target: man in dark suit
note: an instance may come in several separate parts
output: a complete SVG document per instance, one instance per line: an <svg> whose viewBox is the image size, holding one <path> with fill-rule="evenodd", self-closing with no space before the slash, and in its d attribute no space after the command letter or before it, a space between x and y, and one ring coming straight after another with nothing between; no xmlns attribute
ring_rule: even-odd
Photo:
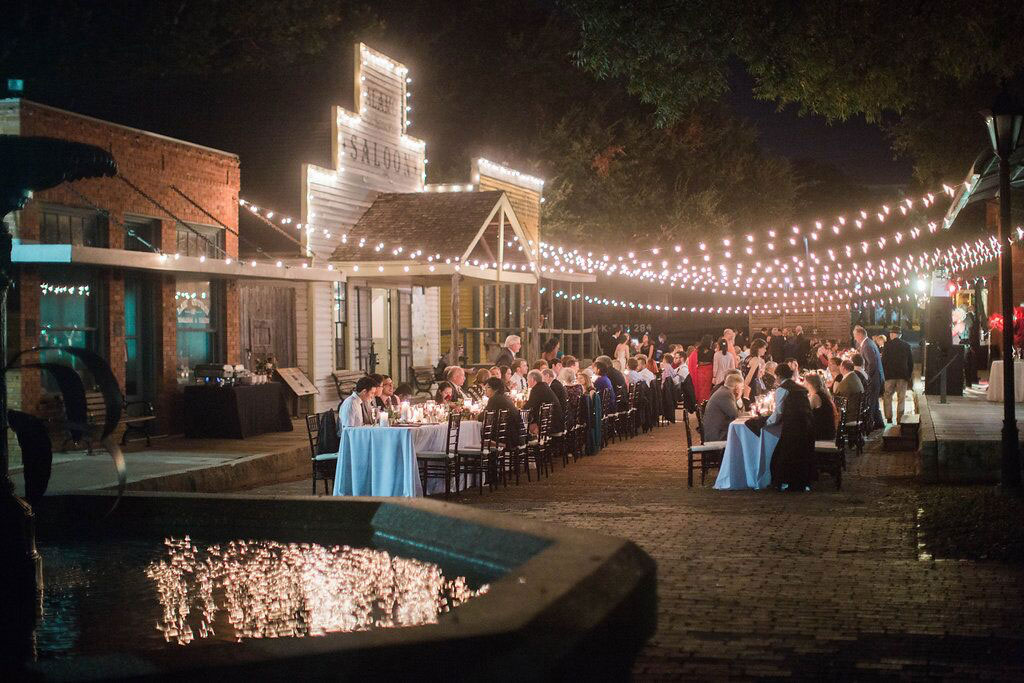
<svg viewBox="0 0 1024 683"><path fill-rule="evenodd" d="M772 328L771 336L768 342L771 359L777 363L782 363L786 357L786 339L778 327Z"/></svg>
<svg viewBox="0 0 1024 683"><path fill-rule="evenodd" d="M860 354L863 358L865 374L869 382L865 388L865 398L869 403L872 418L870 428L872 430L880 428L885 424L880 408L879 401L885 378L880 351L877 345L867 334L865 329L859 325L854 328L853 335Z"/></svg>
<svg viewBox="0 0 1024 683"><path fill-rule="evenodd" d="M806 368L808 363L808 358L810 350L810 341L804 337L802 327L797 325L794 330L795 334L792 340L792 357L796 358L801 368Z"/></svg>
<svg viewBox="0 0 1024 683"><path fill-rule="evenodd" d="M882 397L884 413L886 422L897 424L901 421L904 412L907 390L910 388L913 374L913 357L910 345L901 338L901 329L893 326L890 330L890 340L883 346L881 355L884 380ZM896 423L893 422L892 401L894 393L896 398Z"/></svg>
<svg viewBox="0 0 1024 683"><path fill-rule="evenodd" d="M552 390L558 400L564 414L566 406L567 398L566 390L563 385L557 378L554 372L550 368L542 370L542 375L545 381Z"/></svg>
<svg viewBox="0 0 1024 683"><path fill-rule="evenodd" d="M531 370L528 374L527 379L529 390L529 397L523 408L531 410L530 422L531 420L530 431L536 433L538 429L540 408L544 404L552 404L551 423L553 432L561 431L561 427L564 423L562 410L558 400L551 388L544 382L542 373L538 370Z"/></svg>
<svg viewBox="0 0 1024 683"><path fill-rule="evenodd" d="M520 349L522 344L520 336L514 335L510 335L506 337L505 344L495 360L493 365L500 366L506 366L511 369L515 366L516 354Z"/></svg>
<svg viewBox="0 0 1024 683"><path fill-rule="evenodd" d="M506 445L513 448L520 446L520 432L522 424L520 412L507 394L504 384L500 378L491 377L485 382L484 390L487 400L487 410L499 411L506 410Z"/></svg>

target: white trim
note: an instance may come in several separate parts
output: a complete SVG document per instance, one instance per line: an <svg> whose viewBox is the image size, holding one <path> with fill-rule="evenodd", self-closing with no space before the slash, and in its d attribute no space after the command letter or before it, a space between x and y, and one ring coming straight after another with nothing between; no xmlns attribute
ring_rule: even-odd
<svg viewBox="0 0 1024 683"><path fill-rule="evenodd" d="M229 264L222 259L201 259L197 257L163 255L155 253L60 244L47 244L25 243L15 240L12 249L12 262L26 264L74 264L133 269L228 278L248 278L279 280L298 282L322 282L345 281L344 275L338 271L321 268L304 268L292 264L288 267L259 263L255 266L251 266L251 260L241 262L235 259Z"/></svg>

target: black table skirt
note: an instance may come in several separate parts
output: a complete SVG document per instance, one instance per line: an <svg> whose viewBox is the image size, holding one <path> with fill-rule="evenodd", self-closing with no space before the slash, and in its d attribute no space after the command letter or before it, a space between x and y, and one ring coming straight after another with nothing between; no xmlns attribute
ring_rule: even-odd
<svg viewBox="0 0 1024 683"><path fill-rule="evenodd" d="M233 438L242 439L268 432L292 431L292 425L287 405L284 384L275 382L260 385L217 387L206 385L188 385L184 390L185 435L190 438Z"/></svg>

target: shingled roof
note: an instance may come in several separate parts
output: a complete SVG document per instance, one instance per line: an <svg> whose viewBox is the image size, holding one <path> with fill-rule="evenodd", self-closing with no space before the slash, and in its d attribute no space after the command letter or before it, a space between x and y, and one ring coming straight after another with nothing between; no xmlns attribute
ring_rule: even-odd
<svg viewBox="0 0 1024 683"><path fill-rule="evenodd" d="M500 191L456 192L380 193L348 234L347 242L339 245L331 257L335 261L392 261L401 259L392 253L392 245L402 245L406 253L419 249L425 254L440 254L444 257L462 255L473 242L490 216L495 222L498 215L495 210L504 193ZM382 241L387 248L375 252L374 246ZM360 238L366 238L366 246L358 247Z"/></svg>

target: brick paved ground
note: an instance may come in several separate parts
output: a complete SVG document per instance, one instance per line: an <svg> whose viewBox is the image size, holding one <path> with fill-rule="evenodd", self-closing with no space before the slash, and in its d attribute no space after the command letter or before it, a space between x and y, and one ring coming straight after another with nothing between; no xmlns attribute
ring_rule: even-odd
<svg viewBox="0 0 1024 683"><path fill-rule="evenodd" d="M1024 569L992 563L921 559L915 534L915 454L870 451L852 458L842 492L836 493L827 478L814 493L726 492L687 487L681 426L670 426L617 445L557 472L549 479L480 496L473 492L459 498L462 503L633 539L657 560L659 575L659 629L635 664L636 679L786 676L801 678L931 677L1024 679ZM308 481L259 490L277 493L306 493Z"/></svg>

